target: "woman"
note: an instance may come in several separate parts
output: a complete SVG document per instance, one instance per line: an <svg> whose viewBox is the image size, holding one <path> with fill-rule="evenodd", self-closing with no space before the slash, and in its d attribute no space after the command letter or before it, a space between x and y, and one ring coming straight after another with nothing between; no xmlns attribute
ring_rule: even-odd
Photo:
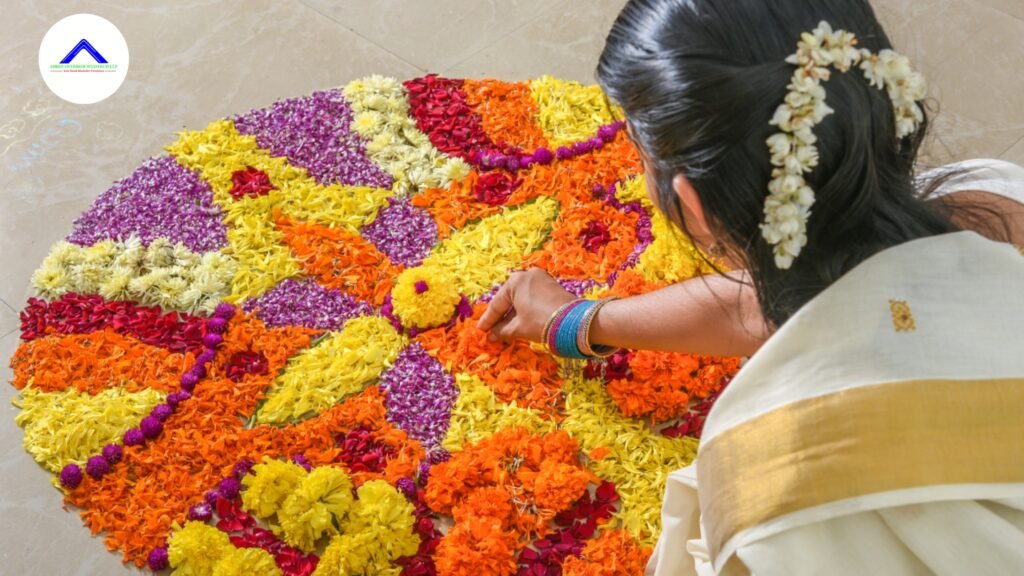
<svg viewBox="0 0 1024 576"><path fill-rule="evenodd" d="M706 421L701 451L693 466L671 473L664 501L662 535L647 571L652 574L1019 574L1024 572L1024 360L1016 344L1024 316L1024 254L1012 244L1024 245L1024 168L997 162L967 163L915 181L915 158L927 127L922 80L892 48L867 0L630 0L613 26L598 68L599 84L625 111L628 129L643 159L652 201L708 252L720 254L734 272L678 284L648 295L613 302L579 303L538 270L517 274L501 289L479 324L496 339L527 337L570 355L598 353L603 345L752 356L721 397Z"/></svg>

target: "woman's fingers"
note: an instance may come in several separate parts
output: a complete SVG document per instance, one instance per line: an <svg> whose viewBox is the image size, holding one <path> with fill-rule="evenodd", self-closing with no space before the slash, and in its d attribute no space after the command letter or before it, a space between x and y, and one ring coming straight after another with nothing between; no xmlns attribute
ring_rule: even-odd
<svg viewBox="0 0 1024 576"><path fill-rule="evenodd" d="M488 339L493 342L497 341L508 342L520 337L519 330L521 322L517 317L514 310L504 318L494 324L488 335Z"/></svg>
<svg viewBox="0 0 1024 576"><path fill-rule="evenodd" d="M489 331L501 320L505 317L512 308L513 302L512 291L513 277L498 290L479 320L477 325L478 329L485 331Z"/></svg>

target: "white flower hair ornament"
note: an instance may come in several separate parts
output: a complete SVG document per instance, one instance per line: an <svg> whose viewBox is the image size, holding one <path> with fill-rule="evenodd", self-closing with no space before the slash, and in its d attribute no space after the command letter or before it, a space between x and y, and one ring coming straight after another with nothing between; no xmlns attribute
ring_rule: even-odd
<svg viewBox="0 0 1024 576"><path fill-rule="evenodd" d="M771 122L781 130L767 140L774 168L764 209L765 219L761 227L763 238L773 247L776 267L788 270L807 242L807 224L816 195L803 176L818 166L819 157L813 128L835 111L825 104L826 93L820 82L830 79L830 66L845 73L858 64L870 84L889 93L895 112L897 138L901 139L915 132L924 117L918 102L926 96L926 83L924 77L912 69L908 58L888 49L875 54L865 49L856 48L858 41L852 33L842 30L833 31L828 22L821 22L813 32L802 34L796 53L785 60L796 67L784 103L779 106Z"/></svg>

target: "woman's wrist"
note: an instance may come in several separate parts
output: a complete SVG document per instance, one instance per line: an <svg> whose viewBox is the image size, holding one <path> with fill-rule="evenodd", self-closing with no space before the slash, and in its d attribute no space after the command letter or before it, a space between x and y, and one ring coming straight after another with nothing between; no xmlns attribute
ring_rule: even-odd
<svg viewBox="0 0 1024 576"><path fill-rule="evenodd" d="M629 305L625 299L616 299L605 304L594 317L589 328L589 342L591 346L598 346L619 348L624 347L621 337L622 331L619 323L624 311Z"/></svg>
<svg viewBox="0 0 1024 576"><path fill-rule="evenodd" d="M593 343L591 336L591 329L595 319L603 308L618 298L610 298L599 300L577 299L566 304L556 310L545 325L543 332L543 340L549 351L556 356L573 359L597 358L607 356L614 352L615 348Z"/></svg>

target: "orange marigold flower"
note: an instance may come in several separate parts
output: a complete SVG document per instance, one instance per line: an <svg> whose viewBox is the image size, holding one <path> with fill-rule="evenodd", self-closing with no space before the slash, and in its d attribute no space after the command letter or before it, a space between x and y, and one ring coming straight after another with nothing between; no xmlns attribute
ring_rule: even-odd
<svg viewBox="0 0 1024 576"><path fill-rule="evenodd" d="M567 558L562 567L564 576L635 576L643 573L652 552L650 548L640 546L632 536L624 530L605 530L595 539L587 542L580 556Z"/></svg>
<svg viewBox="0 0 1024 576"><path fill-rule="evenodd" d="M515 573L517 567L515 557L519 541L515 533L503 529L499 520L488 517L471 517L456 525L441 540L435 553L434 561L439 573L451 576L509 576Z"/></svg>

